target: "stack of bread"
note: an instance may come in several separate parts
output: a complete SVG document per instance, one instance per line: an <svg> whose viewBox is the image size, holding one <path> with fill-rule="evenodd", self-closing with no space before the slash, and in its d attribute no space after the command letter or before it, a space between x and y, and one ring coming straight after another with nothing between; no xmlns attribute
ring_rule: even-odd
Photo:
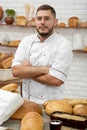
<svg viewBox="0 0 87 130"><path fill-rule="evenodd" d="M85 98L70 99L66 98L68 99L56 100L51 100L44 102L43 106L44 106L46 113L49 115L54 112L56 111L64 113L73 114L74 115L87 116L87 99Z"/></svg>
<svg viewBox="0 0 87 130"><path fill-rule="evenodd" d="M44 102L44 104L43 105L46 112L50 117L51 119L55 119L62 120L64 126L72 127L74 128L81 129L85 128L83 129L87 128L87 99L83 98L79 99L78 98L76 99L68 99L56 100L52 100Z"/></svg>

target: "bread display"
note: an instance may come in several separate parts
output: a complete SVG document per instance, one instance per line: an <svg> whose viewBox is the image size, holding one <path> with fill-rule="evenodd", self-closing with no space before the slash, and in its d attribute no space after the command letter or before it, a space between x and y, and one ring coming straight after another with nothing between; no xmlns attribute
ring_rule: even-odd
<svg viewBox="0 0 87 130"><path fill-rule="evenodd" d="M26 114L25 115L22 119L21 124L21 126L20 130L43 130L43 125L44 127L43 123L43 119L41 115L36 112L29 112Z"/></svg>
<svg viewBox="0 0 87 130"><path fill-rule="evenodd" d="M65 99L57 100L53 100L45 101L43 105L44 108L47 114L50 115L52 113L58 111L56 112L67 113L76 115L87 116L87 99L85 98L75 98L77 99L73 98L75 99L66 98Z"/></svg>
<svg viewBox="0 0 87 130"><path fill-rule="evenodd" d="M68 20L68 26L71 27L78 27L79 23L79 17L73 16L74 17L70 17Z"/></svg>
<svg viewBox="0 0 87 130"><path fill-rule="evenodd" d="M43 107L44 105L45 112L48 113L46 114L50 116L51 120L61 120L63 124L63 126L66 126L78 129L83 129L87 128L87 99L85 98L75 98L77 99L73 98L74 99L64 98L66 99L56 100L51 100L44 102Z"/></svg>
<svg viewBox="0 0 87 130"><path fill-rule="evenodd" d="M24 16L17 16L16 19L16 25L24 26L27 25L27 18Z"/></svg>
<svg viewBox="0 0 87 130"><path fill-rule="evenodd" d="M3 90L10 91L10 92L14 91L18 88L18 84L14 83L10 83L12 84L8 84L0 88Z"/></svg>
<svg viewBox="0 0 87 130"><path fill-rule="evenodd" d="M37 103L26 100L24 100L24 102L22 106L10 117L13 119L22 119L23 117L26 113L34 111L35 112L40 113L38 114L42 115L42 109L38 103L37 105Z"/></svg>

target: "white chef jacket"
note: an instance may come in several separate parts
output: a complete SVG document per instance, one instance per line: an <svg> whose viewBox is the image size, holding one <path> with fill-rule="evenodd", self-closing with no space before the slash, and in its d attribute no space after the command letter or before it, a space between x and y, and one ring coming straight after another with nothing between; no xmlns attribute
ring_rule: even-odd
<svg viewBox="0 0 87 130"><path fill-rule="evenodd" d="M41 42L39 38L38 39L37 34L33 34L32 36L28 36L23 39L19 45L19 46L16 51L15 56L14 60L13 58L12 66L19 65L21 64L23 60L29 60L33 67L34 66L50 66L49 74L63 81L63 82L66 80L71 62L72 60L72 48L70 42L64 37L58 34L54 33L43 42ZM64 94L63 95L64 88L64 84L59 87L47 85L37 82L31 79L23 79L22 91L23 97L32 101L34 101L42 104L44 101L54 99L62 99Z"/></svg>

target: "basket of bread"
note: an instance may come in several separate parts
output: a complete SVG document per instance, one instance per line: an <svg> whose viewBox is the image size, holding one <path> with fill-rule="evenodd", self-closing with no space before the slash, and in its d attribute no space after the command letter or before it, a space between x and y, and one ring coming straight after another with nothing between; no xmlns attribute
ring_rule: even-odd
<svg viewBox="0 0 87 130"><path fill-rule="evenodd" d="M63 122L63 126L73 127L74 128L79 129L83 129L87 128L87 99L83 98L72 99L66 98L68 99L56 100L52 100L44 102L43 107L44 105L45 112L46 110L47 115L49 115L51 119L52 120L56 119L57 120L61 120Z"/></svg>
<svg viewBox="0 0 87 130"><path fill-rule="evenodd" d="M12 60L14 56L12 55L14 54L8 53L0 53L0 81L11 80L11 79L15 79L15 77L13 77L11 69Z"/></svg>

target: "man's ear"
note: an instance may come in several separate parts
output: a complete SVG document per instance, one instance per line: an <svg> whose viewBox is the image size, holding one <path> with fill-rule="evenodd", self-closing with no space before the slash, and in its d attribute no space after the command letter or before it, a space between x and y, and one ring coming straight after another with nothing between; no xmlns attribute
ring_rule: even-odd
<svg viewBox="0 0 87 130"><path fill-rule="evenodd" d="M54 25L55 27L58 23L58 19L55 19L55 23Z"/></svg>

